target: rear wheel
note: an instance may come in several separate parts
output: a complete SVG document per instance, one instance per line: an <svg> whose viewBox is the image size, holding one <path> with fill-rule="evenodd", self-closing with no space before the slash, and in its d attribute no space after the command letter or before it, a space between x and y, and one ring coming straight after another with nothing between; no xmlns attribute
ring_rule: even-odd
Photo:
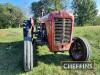
<svg viewBox="0 0 100 75"><path fill-rule="evenodd" d="M78 61L85 61L89 59L90 59L91 53L90 46L88 42L83 38L78 37L74 37L76 38L73 38L73 43L71 45L71 49L70 47L69 53L72 59Z"/></svg>

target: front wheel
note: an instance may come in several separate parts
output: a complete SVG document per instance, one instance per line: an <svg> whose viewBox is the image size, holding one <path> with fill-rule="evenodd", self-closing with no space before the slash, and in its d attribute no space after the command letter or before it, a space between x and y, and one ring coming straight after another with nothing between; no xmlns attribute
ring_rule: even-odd
<svg viewBox="0 0 100 75"><path fill-rule="evenodd" d="M25 37L24 42L24 69L25 71L29 71L32 70L33 66L33 50L32 41L31 37Z"/></svg>
<svg viewBox="0 0 100 75"><path fill-rule="evenodd" d="M76 38L73 38L73 41L70 48L69 53L72 59L76 61L85 61L89 59L90 59L91 52L89 43L83 38L78 37L74 37Z"/></svg>
<svg viewBox="0 0 100 75"><path fill-rule="evenodd" d="M32 31L34 30L31 30L31 22L30 20L26 20L25 22L24 20L23 26L23 30L24 44L24 70L27 71L28 71L32 70L33 66L33 51L34 53L33 48L34 45L32 43ZM30 32L31 31L31 34Z"/></svg>

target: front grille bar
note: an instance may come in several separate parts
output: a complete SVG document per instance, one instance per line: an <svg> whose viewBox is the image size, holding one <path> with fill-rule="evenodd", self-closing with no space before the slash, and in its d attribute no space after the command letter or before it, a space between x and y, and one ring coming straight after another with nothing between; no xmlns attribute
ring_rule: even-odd
<svg viewBox="0 0 100 75"><path fill-rule="evenodd" d="M71 35L72 27L72 20L71 19L67 19L66 17L66 19L58 18L54 18L54 32L55 30L54 34L55 32L54 37L55 43L61 43L70 42Z"/></svg>

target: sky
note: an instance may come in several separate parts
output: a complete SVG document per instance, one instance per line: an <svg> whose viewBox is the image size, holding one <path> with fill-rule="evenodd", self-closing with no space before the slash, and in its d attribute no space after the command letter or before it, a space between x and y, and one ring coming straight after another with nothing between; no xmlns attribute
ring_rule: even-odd
<svg viewBox="0 0 100 75"><path fill-rule="evenodd" d="M26 16L30 17L31 15L30 10L31 4L32 2L36 2L40 0L0 0L0 3L10 3L21 8L24 12L25 14L26 12ZM95 0L97 5L98 13L99 15L100 13L100 0Z"/></svg>
<svg viewBox="0 0 100 75"><path fill-rule="evenodd" d="M96 2L97 7L99 16L100 14L100 0L95 0Z"/></svg>

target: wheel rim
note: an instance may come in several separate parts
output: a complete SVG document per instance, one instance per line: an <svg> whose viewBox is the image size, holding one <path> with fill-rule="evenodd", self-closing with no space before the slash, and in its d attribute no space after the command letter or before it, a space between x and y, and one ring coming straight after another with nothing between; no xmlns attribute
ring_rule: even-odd
<svg viewBox="0 0 100 75"><path fill-rule="evenodd" d="M74 42L72 45L72 50L71 48L72 54L72 56L76 59L80 59L83 55L83 48L82 44L78 43L79 42Z"/></svg>

